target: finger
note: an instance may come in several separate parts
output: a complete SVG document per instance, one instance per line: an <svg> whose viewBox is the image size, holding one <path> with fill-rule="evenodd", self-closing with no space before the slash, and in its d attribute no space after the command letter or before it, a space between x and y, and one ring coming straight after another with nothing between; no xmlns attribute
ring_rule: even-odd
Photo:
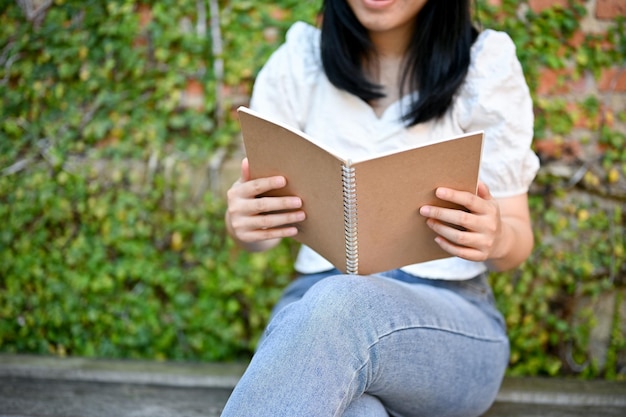
<svg viewBox="0 0 626 417"><path fill-rule="evenodd" d="M459 209L439 207L440 206L424 206L420 208L420 214L431 219L437 220L439 224L445 223L458 226L458 227L471 230L475 228L477 219L475 215L466 211Z"/></svg>
<svg viewBox="0 0 626 417"><path fill-rule="evenodd" d="M261 178L238 183L232 192L234 197L245 198L253 198L270 191L282 188L286 185L286 179L281 176L275 176L271 177Z"/></svg>
<svg viewBox="0 0 626 417"><path fill-rule="evenodd" d="M260 215L249 218L252 224L252 229L257 230L264 230L292 225L302 221L305 219L305 214L302 210L293 212L266 214Z"/></svg>
<svg viewBox="0 0 626 417"><path fill-rule="evenodd" d="M427 224L440 238L453 245L473 251L476 256L472 255L472 260L476 259L479 253L481 259L491 252L493 247L494 239L493 227L488 226L490 223L485 222L482 217L478 217L473 230L468 228L460 231L458 228L431 218L427 220ZM461 257L470 256L469 254Z"/></svg>
<svg viewBox="0 0 626 417"><path fill-rule="evenodd" d="M481 234L466 230L461 230L448 224L432 219L428 219L427 224L437 235L445 239L449 242L453 244L465 247L478 248L481 246Z"/></svg>
<svg viewBox="0 0 626 417"><path fill-rule="evenodd" d="M266 214L274 212L291 211L302 207L302 201L299 197L291 196L286 197L262 197L249 200L249 207L247 210L247 214Z"/></svg>
<svg viewBox="0 0 626 417"><path fill-rule="evenodd" d="M229 201L228 210L228 215L234 230L251 230L264 227L274 227L295 221L299 221L298 217L294 219L289 218L281 223L281 220L266 224L259 224L257 217L272 214L283 214L296 211L303 206L300 198L296 197L263 197L250 199L238 198L234 198Z"/></svg>
<svg viewBox="0 0 626 417"><path fill-rule="evenodd" d="M435 194L439 199L453 203L464 207L473 212L483 212L484 200L473 193L463 191L459 191L443 187L436 188Z"/></svg>
<svg viewBox="0 0 626 417"><path fill-rule="evenodd" d="M249 217L242 217L233 222L233 227L237 229L239 238L244 241L255 241L280 237L290 237L295 236L298 232L296 225L307 217L303 211L294 211L294 212L260 215Z"/></svg>
<svg viewBox="0 0 626 417"><path fill-rule="evenodd" d="M477 189L477 195L481 198L485 200L492 200L493 198L490 192L489 188L484 182L480 181L479 181Z"/></svg>
<svg viewBox="0 0 626 417"><path fill-rule="evenodd" d="M303 220L305 215L303 210L297 210L302 207L302 201L297 197L265 197L256 199L238 199L228 206L228 213L232 226L234 230L242 231L271 228L297 222Z"/></svg>
<svg viewBox="0 0 626 417"><path fill-rule="evenodd" d="M298 229L294 226L285 227L268 229L262 229L250 231L243 233L238 237L240 241L247 242L256 242L273 239L280 238L295 237L298 233Z"/></svg>
<svg viewBox="0 0 626 417"><path fill-rule="evenodd" d="M246 157L242 159L241 168L241 182L246 182L250 180L249 163L248 158Z"/></svg>
<svg viewBox="0 0 626 417"><path fill-rule="evenodd" d="M440 236L438 236L435 240L438 245L445 251L453 256L459 257L468 260L472 261L481 262L486 261L488 257L484 252L471 247L462 246L455 244Z"/></svg>
<svg viewBox="0 0 626 417"><path fill-rule="evenodd" d="M485 209L486 213L479 214L457 209L444 208L435 206L425 206L420 209L420 213L428 217L427 223L429 227L437 233L452 241L465 246L477 247L489 247L491 238L496 234L498 226L497 215L497 207L490 207Z"/></svg>

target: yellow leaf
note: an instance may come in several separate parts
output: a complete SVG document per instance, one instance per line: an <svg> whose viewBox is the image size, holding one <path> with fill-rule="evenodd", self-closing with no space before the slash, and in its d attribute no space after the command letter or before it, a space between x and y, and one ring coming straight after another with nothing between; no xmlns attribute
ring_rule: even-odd
<svg viewBox="0 0 626 417"><path fill-rule="evenodd" d="M79 75L81 81L85 81L89 78L90 74L89 70L87 68L83 67L84 68L81 68Z"/></svg>
<svg viewBox="0 0 626 417"><path fill-rule="evenodd" d="M183 240L182 235L178 232L174 232L171 237L170 248L175 251L180 251L182 248Z"/></svg>
<svg viewBox="0 0 626 417"><path fill-rule="evenodd" d="M78 55L80 59L80 60L84 60L87 56L88 52L88 48L85 46L81 46L79 49Z"/></svg>

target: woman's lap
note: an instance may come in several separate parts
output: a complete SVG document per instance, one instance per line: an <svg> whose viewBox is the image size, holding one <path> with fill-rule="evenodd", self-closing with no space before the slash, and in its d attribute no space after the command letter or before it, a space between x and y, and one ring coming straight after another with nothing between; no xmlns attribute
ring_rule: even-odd
<svg viewBox="0 0 626 417"><path fill-rule="evenodd" d="M396 272L396 278L348 276L308 276L296 281L286 290L248 371L233 394L231 415L248 415L236 403L255 398L254 415L343 415L344 411L359 406L359 398L376 397L393 416L445 415L478 415L490 405L497 392L508 358L508 344L500 317L491 304L491 295L483 279L465 283L445 283L415 280L411 284L401 281L413 279Z"/></svg>

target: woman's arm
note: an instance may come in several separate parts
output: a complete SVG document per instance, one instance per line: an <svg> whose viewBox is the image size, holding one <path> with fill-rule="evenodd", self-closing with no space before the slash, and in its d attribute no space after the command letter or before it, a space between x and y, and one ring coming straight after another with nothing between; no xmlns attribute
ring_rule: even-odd
<svg viewBox="0 0 626 417"><path fill-rule="evenodd" d="M256 198L261 194L276 189L280 189L286 185L286 178L279 176L250 180L248 163L247 158L242 161L241 178L227 191L227 202L228 206L225 216L227 231L237 244L248 251L255 252L267 250L277 245L283 237L291 237L297 235L297 228L293 224L304 220L306 214L301 210L302 202L299 197L264 197Z"/></svg>
<svg viewBox="0 0 626 417"><path fill-rule="evenodd" d="M431 206L425 206L420 209L420 213L428 218L427 223L431 229L437 233L436 241L443 249L452 255L473 261L486 262L490 269L497 271L503 271L515 268L527 259L532 250L534 242L528 206L527 193L507 198L493 199L487 186L480 182L477 195L440 187L436 192L437 198L464 206L468 211Z"/></svg>

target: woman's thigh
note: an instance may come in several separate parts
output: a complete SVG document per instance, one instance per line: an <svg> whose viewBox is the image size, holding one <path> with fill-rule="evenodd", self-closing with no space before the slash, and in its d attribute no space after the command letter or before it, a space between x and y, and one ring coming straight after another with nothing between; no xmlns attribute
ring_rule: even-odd
<svg viewBox="0 0 626 417"><path fill-rule="evenodd" d="M273 337L303 337L303 342L312 346L319 341L335 346L334 351L349 351L354 380L346 394L355 398L367 394L377 397L393 416L445 415L452 416L478 415L488 407L495 397L508 360L508 342L499 316L491 304L490 294L479 287L475 292L476 281L467 283L470 287L453 283L448 287L426 283L408 283L389 278L373 277L333 276L316 281L301 299L282 309L268 328L269 333L279 331ZM305 325L307 335L280 334L282 328L299 329ZM282 327L281 323L296 319L300 325ZM326 361L333 359L320 357Z"/></svg>

